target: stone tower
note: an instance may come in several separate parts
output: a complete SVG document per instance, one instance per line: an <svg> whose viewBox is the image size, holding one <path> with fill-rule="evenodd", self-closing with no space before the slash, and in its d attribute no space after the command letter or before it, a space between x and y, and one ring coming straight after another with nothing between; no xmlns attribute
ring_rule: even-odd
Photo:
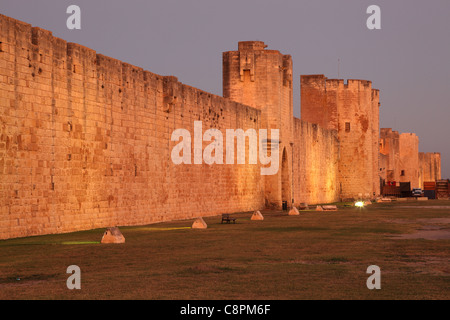
<svg viewBox="0 0 450 320"><path fill-rule="evenodd" d="M266 45L260 41L247 41L238 43L238 51L223 52L223 97L242 103L261 110L261 129L279 129L279 142L269 139L268 146L275 147L279 143L279 169L278 174L271 176L265 176L264 191L267 206L280 207L285 200L290 208L292 204L292 183L293 109L292 72L292 59L290 55L284 55L276 50L266 50Z"/></svg>
<svg viewBox="0 0 450 320"><path fill-rule="evenodd" d="M394 131L390 128L380 128L380 176L384 181L385 183L396 182L400 182L400 173L397 169L400 168L400 156L399 152L400 144L400 135L398 131Z"/></svg>
<svg viewBox="0 0 450 320"><path fill-rule="evenodd" d="M372 82L364 80L350 80L346 83L339 79L328 79L323 75L303 75L301 79L301 119L316 124L328 129L337 130L340 143L339 178L341 199L358 198L373 198L380 194L379 164L378 158L379 146L379 91L372 88Z"/></svg>
<svg viewBox="0 0 450 320"><path fill-rule="evenodd" d="M422 184L420 180L419 151L419 138L416 134L412 133L401 133L399 137L399 151L400 165L399 169L400 173L399 182L410 182L411 188L421 188Z"/></svg>
<svg viewBox="0 0 450 320"><path fill-rule="evenodd" d="M441 180L441 153L427 153L419 152L419 158L421 181L421 188L424 188L424 183L434 181Z"/></svg>

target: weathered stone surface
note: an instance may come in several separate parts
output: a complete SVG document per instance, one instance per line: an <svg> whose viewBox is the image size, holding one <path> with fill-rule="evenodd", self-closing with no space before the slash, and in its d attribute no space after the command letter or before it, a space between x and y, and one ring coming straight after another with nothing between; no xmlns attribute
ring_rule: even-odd
<svg viewBox="0 0 450 320"><path fill-rule="evenodd" d="M255 221L259 221L264 220L264 218L260 211L256 211L252 214L251 219L251 220Z"/></svg>
<svg viewBox="0 0 450 320"><path fill-rule="evenodd" d="M125 238L122 234L118 227L110 227L112 228L107 228L107 229L104 233L102 238L101 243L106 244L116 244L125 243Z"/></svg>
<svg viewBox="0 0 450 320"><path fill-rule="evenodd" d="M295 118L294 119L294 128L293 171L294 206L304 202L312 204L323 203L330 203L339 201L339 181L338 174L339 142L337 132L333 130L328 130L317 125Z"/></svg>
<svg viewBox="0 0 450 320"><path fill-rule="evenodd" d="M207 228L207 224L206 223L202 217L199 217L193 222L192 227L194 229L205 229Z"/></svg>
<svg viewBox="0 0 450 320"><path fill-rule="evenodd" d="M171 152L178 142L170 140L172 132L181 127L194 135L194 121L202 121L202 133L211 128L249 130L262 128L261 111L181 83L174 77L165 77L97 53L93 50L55 37L50 32L10 18L0 15L0 173L0 239L101 228L117 225L144 225L164 221L187 219L195 215L212 215L227 212L246 212L264 208L265 203L260 164L226 165L175 165L171 159ZM203 143L202 150L209 144Z"/></svg>

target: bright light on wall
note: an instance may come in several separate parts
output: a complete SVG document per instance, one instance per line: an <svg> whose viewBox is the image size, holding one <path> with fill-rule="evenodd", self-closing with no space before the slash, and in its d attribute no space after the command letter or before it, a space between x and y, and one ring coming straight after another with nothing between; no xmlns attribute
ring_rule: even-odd
<svg viewBox="0 0 450 320"><path fill-rule="evenodd" d="M364 202L363 201L359 201L355 203L355 206L360 208L364 207Z"/></svg>

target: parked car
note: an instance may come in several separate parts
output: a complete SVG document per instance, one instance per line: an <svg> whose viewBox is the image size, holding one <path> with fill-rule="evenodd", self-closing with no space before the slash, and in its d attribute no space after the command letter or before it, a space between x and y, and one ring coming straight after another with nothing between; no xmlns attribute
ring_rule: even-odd
<svg viewBox="0 0 450 320"><path fill-rule="evenodd" d="M412 196L415 197L422 197L424 193L422 190L423 189L417 188L413 188L412 191Z"/></svg>

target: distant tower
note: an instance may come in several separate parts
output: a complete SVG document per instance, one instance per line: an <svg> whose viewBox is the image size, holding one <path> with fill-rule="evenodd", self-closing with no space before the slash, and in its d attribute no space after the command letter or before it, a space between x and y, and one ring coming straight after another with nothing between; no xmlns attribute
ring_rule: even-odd
<svg viewBox="0 0 450 320"><path fill-rule="evenodd" d="M261 118L262 129L279 129L280 133L279 145L280 159L280 168L277 175L271 176L265 176L265 189L266 205L280 207L285 200L290 208L292 204L292 173L293 109L292 72L292 59L290 55L284 55L276 50L266 50L266 45L261 41L246 41L238 43L238 51L223 52L223 96L237 102L242 103L261 110ZM273 146L277 141L270 141Z"/></svg>
<svg viewBox="0 0 450 320"><path fill-rule="evenodd" d="M399 136L399 148L400 182L410 182L410 188L421 188L422 184L420 180L419 149L419 138L416 134L412 133L401 133Z"/></svg>

